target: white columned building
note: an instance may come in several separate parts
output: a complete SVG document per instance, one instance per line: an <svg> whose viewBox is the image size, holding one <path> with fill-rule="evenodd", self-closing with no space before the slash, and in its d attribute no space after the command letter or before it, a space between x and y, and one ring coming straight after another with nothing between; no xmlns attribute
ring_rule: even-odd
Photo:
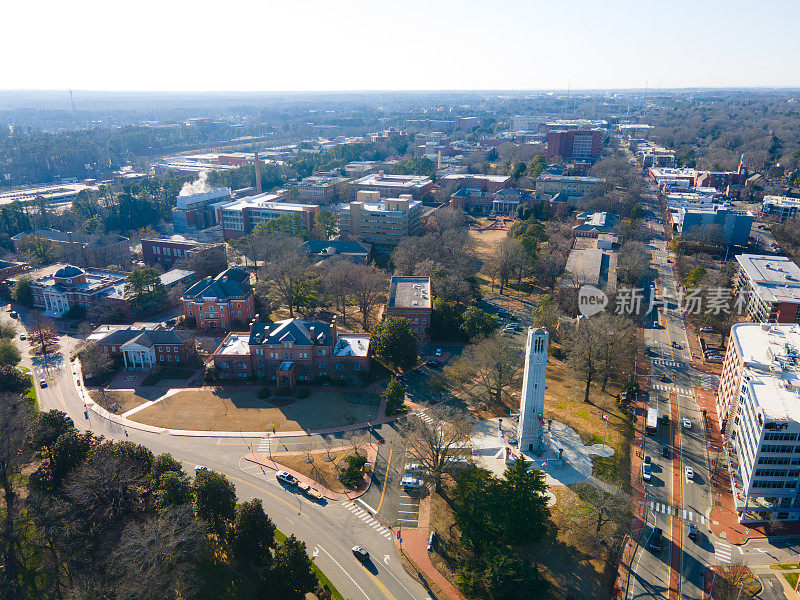
<svg viewBox="0 0 800 600"><path fill-rule="evenodd" d="M537 328L529 327L526 346L524 374L521 397L518 431L518 447L521 452L541 453L544 449L543 440L543 414L549 338L547 330L543 327Z"/></svg>

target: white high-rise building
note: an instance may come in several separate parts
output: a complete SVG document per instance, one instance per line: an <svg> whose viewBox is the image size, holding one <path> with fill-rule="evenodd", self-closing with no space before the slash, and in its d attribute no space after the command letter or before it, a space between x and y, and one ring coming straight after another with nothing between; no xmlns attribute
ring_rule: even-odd
<svg viewBox="0 0 800 600"><path fill-rule="evenodd" d="M543 414L548 351L549 334L544 327L537 328L529 327L526 348L525 364L520 406L520 414L518 430L518 449L523 452L533 452L540 453L543 449Z"/></svg>

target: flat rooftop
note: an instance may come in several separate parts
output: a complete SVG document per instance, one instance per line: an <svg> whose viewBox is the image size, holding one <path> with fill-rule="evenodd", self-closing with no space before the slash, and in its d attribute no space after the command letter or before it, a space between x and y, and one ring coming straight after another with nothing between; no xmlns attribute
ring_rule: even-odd
<svg viewBox="0 0 800 600"><path fill-rule="evenodd" d="M409 188L426 185L432 181L429 177L413 175L380 175L379 173L365 176L352 182L355 185L375 185L400 188Z"/></svg>
<svg viewBox="0 0 800 600"><path fill-rule="evenodd" d="M317 209L315 205L302 204L283 202L281 200L284 196L268 193L265 193L248 197L225 204L220 209L227 210L240 211L246 208L278 210L288 212L300 212L311 209Z"/></svg>
<svg viewBox="0 0 800 600"><path fill-rule="evenodd" d="M800 327L796 324L783 325L767 324L740 323L734 325L731 330L731 340L736 346L745 366L744 374L750 377L748 385L758 408L763 411L765 420L800 422Z"/></svg>
<svg viewBox="0 0 800 600"><path fill-rule="evenodd" d="M650 168L650 172L655 178L694 178L697 172L695 169L689 168L656 167Z"/></svg>
<svg viewBox="0 0 800 600"><path fill-rule="evenodd" d="M250 335L249 333L232 333L221 343L220 347L216 350L215 354L236 356L249 355L250 353L249 343Z"/></svg>
<svg viewBox="0 0 800 600"><path fill-rule="evenodd" d="M756 294L763 300L769 302L800 302L800 268L786 256L742 254L735 257L737 262L750 280Z"/></svg>
<svg viewBox="0 0 800 600"><path fill-rule="evenodd" d="M581 182L593 182L597 183L601 182L605 182L605 179L593 177L583 176L562 175L548 174L542 174L537 179L537 181L542 180L566 181Z"/></svg>
<svg viewBox="0 0 800 600"><path fill-rule="evenodd" d="M370 339L369 335L339 335L333 350L333 355L342 357L344 356L367 357L369 350Z"/></svg>
<svg viewBox="0 0 800 600"><path fill-rule="evenodd" d="M396 276L391 279L388 306L390 308L431 309L430 277L408 277Z"/></svg>
<svg viewBox="0 0 800 600"><path fill-rule="evenodd" d="M800 198L794 198L786 196L766 195L763 199L763 204L767 205L768 204L779 206L784 206L789 207L793 206L800 207Z"/></svg>

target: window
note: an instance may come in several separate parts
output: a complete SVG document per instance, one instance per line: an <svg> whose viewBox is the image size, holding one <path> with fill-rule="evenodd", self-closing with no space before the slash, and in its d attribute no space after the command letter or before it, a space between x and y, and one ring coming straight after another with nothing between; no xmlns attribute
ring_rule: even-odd
<svg viewBox="0 0 800 600"><path fill-rule="evenodd" d="M220 362L219 364L219 368L224 369L228 369L229 367L228 363L226 362Z"/></svg>
<svg viewBox="0 0 800 600"><path fill-rule="evenodd" d="M116 351L116 346L111 346L111 351L114 352Z"/></svg>
<svg viewBox="0 0 800 600"><path fill-rule="evenodd" d="M180 358L179 359L179 355L175 355L175 362L179 362Z"/></svg>
<svg viewBox="0 0 800 600"><path fill-rule="evenodd" d="M171 347L167 346L166 348L166 352L168 352L169 353L171 349Z"/></svg>
<svg viewBox="0 0 800 600"><path fill-rule="evenodd" d="M171 355L167 355L167 362L171 362L172 358L172 356Z"/></svg>
<svg viewBox="0 0 800 600"><path fill-rule="evenodd" d="M178 351L178 347L176 347L178 346L174 347L173 351L177 353Z"/></svg>

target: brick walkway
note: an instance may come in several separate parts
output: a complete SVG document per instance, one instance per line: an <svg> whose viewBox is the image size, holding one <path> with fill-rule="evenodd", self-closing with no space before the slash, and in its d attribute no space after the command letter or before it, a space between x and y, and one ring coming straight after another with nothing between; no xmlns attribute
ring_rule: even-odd
<svg viewBox="0 0 800 600"><path fill-rule="evenodd" d="M396 536L394 540L397 547L414 565L418 569L423 573L426 578L435 584L444 595L451 600L465 600L464 596L457 589L441 572L436 569L430 560L429 553L427 549L430 532L431 495L427 495L420 504L418 527L414 528L403 528L399 529L402 540L402 546ZM435 596L429 590L430 596Z"/></svg>

